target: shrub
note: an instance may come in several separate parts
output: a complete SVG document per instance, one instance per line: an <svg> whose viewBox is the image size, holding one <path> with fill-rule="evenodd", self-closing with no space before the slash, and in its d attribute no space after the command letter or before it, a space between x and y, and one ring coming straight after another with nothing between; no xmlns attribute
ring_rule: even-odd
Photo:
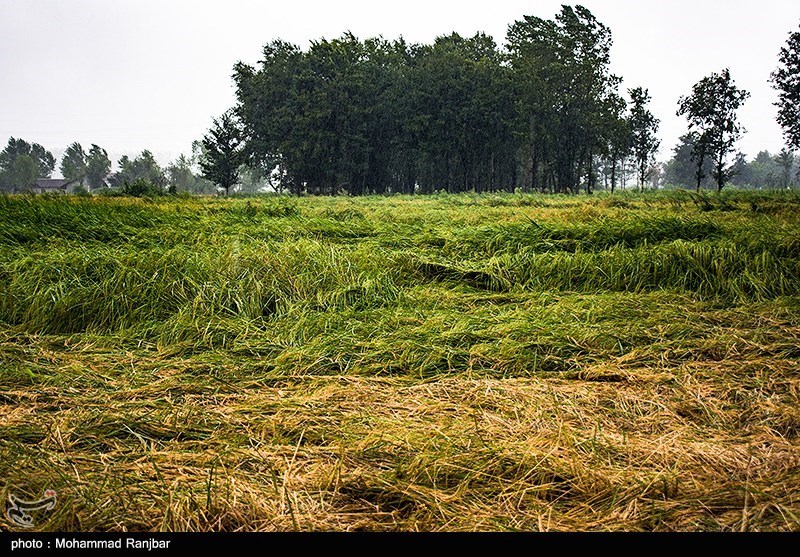
<svg viewBox="0 0 800 557"><path fill-rule="evenodd" d="M126 182L122 188L122 194L125 195L135 197L147 197L160 196L164 195L163 189L149 181L140 178L130 183Z"/></svg>
<svg viewBox="0 0 800 557"><path fill-rule="evenodd" d="M74 187L71 194L82 197L88 197L92 195L90 193L85 186L79 184Z"/></svg>

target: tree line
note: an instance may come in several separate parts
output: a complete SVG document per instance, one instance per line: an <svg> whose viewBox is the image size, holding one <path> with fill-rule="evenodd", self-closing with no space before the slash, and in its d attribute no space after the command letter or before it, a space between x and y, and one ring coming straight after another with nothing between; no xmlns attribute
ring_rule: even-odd
<svg viewBox="0 0 800 557"><path fill-rule="evenodd" d="M552 20L529 16L510 25L504 50L483 32L467 38L455 33L438 37L432 44L408 44L403 40L359 39L348 32L338 39L313 41L307 51L278 39L267 44L257 67L239 63L233 68L238 104L215 122L204 142L208 154L203 171L226 189L235 183L235 170L243 164L269 178L278 190L299 194L364 194L526 190L565 193L595 190L605 168L611 168L611 188L617 185L617 168L632 160L642 184L658 147L658 121L647 108L651 96L645 88L630 89L627 101L619 90L621 79L610 72L611 31L582 6L564 6Z"/></svg>
<svg viewBox="0 0 800 557"><path fill-rule="evenodd" d="M112 163L106 150L93 143L88 151L79 143L75 141L66 148L60 160L59 170L73 193L101 193L109 195L159 195L170 193L212 194L218 191L214 183L203 177L197 169L197 161L202 155L202 146L196 141L191 156L181 155L164 167L160 166L152 152L146 149L136 156L123 155L116 163L117 170L112 173ZM39 144L12 137L0 154L0 192L13 193L29 191L38 179L51 177L55 170L57 161L52 153Z"/></svg>
<svg viewBox="0 0 800 557"><path fill-rule="evenodd" d="M762 150L750 159L742 152L735 153L728 171L729 174L727 184L742 189L784 189L796 187L800 182L800 160L789 148L785 148L774 154L766 150ZM673 156L666 162L656 167L652 181L665 188L676 187L697 189L697 164L692 158L694 146L694 137L687 133L680 138L672 152ZM707 190L718 189L713 177L714 170L712 160L705 158L701 172L700 189Z"/></svg>
<svg viewBox="0 0 800 557"><path fill-rule="evenodd" d="M504 48L483 32L467 38L456 33L440 36L431 44L408 44L402 39L391 41L379 37L360 40L349 32L336 39L313 41L307 50L277 39L264 46L262 60L255 66L237 62L233 75L238 103L214 122L206 137L194 144L191 157L182 156L162 170L148 150L133 158L121 157L113 174L106 151L94 144L86 153L78 142L68 146L60 165L63 176L93 190L108 188L127 194L172 192L257 191L268 187L276 191L311 195L523 191L569 193L626 187L633 179L640 189L653 182L721 189L728 183L766 185L763 176L770 176L769 184L792 184L794 153L800 146L800 32L791 33L770 81L779 94L777 119L785 134L787 148L776 157L767 155L783 172L758 173L767 164L762 153L751 164L734 147L744 131L736 114L750 94L736 86L728 68L701 79L678 103L677 114L687 118L688 128L667 164L657 166L659 120L650 112L651 92L640 86L620 92L621 78L610 73L611 31L582 6L565 6L551 19L527 16L509 25ZM0 189L21 192L38 177L51 176L56 160L40 145L12 138L0 155Z"/></svg>
<svg viewBox="0 0 800 557"><path fill-rule="evenodd" d="M483 32L467 39L455 33L439 37L430 46L373 38L362 41L348 33L337 39L313 41L307 51L278 39L267 44L257 67L239 63L233 68L238 104L218 120L204 140L207 156L202 163L205 175L227 190L236 183L238 169L245 166L268 178L278 190L299 194L363 194L517 190L562 193L591 192L599 186L613 191L633 174L640 189L662 169L655 162L659 122L647 108L651 98L647 88L628 89L626 98L619 93L620 78L609 71L612 33L583 6L566 6L551 20L527 15L509 26L504 50ZM688 156L691 180L685 180L682 159L671 165L684 183L698 188L710 182L719 191L742 172L745 162L734 146L744 132L736 113L751 94L737 86L728 68L701 79L678 103L677 115L686 117L689 130L676 148L676 160ZM794 32L779 53L779 66L769 80L779 93L778 120L784 131L788 149L781 153L784 169L792 149L800 149L800 32Z"/></svg>

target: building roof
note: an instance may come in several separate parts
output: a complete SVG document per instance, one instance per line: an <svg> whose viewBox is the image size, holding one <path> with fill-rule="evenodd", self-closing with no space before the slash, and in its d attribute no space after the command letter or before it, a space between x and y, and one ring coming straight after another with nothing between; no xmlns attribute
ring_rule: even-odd
<svg viewBox="0 0 800 557"><path fill-rule="evenodd" d="M66 187L70 182L70 181L63 179L38 179L34 184L34 186L39 188L46 189L62 189Z"/></svg>

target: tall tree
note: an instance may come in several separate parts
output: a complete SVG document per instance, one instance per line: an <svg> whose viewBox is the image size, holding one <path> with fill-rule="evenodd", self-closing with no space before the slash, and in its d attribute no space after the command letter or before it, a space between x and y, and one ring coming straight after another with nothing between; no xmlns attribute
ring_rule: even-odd
<svg viewBox="0 0 800 557"><path fill-rule="evenodd" d="M121 188L126 184L132 184L136 179L136 172L133 162L128 155L123 155L117 162L118 170L108 177L108 182L112 187Z"/></svg>
<svg viewBox="0 0 800 557"><path fill-rule="evenodd" d="M632 146L637 165L638 180L642 191L655 161L655 155L660 145L660 141L657 137L659 122L646 107L651 100L648 90L639 87L629 90L631 101L629 124L632 137Z"/></svg>
<svg viewBox="0 0 800 557"><path fill-rule="evenodd" d="M792 180L792 171L795 161L795 157L793 153L784 147L779 154L773 158L781 170L781 178L780 183L781 189L787 189L791 186Z"/></svg>
<svg viewBox="0 0 800 557"><path fill-rule="evenodd" d="M55 157L42 146L36 143L31 144L23 140L10 137L7 146L0 153L0 189L13 192L23 190L33 185L36 179L50 177L55 167Z"/></svg>
<svg viewBox="0 0 800 557"><path fill-rule="evenodd" d="M608 114L610 119L607 125L608 142L606 162L610 180L610 187L612 194L617 186L620 167L631 153L634 140L629 119L625 117L626 103L622 96L617 96L616 104L612 106Z"/></svg>
<svg viewBox="0 0 800 557"><path fill-rule="evenodd" d="M97 145L93 143L86 158L86 181L91 189L102 188L106 186L106 181L109 175L111 167L111 162L106 151Z"/></svg>
<svg viewBox="0 0 800 557"><path fill-rule="evenodd" d="M227 196L230 188L237 183L239 175L239 168L243 161L242 138L242 133L232 112L228 111L219 118L214 120L212 127L202 141L204 149L203 157L200 161L203 176L224 189Z"/></svg>
<svg viewBox="0 0 800 557"><path fill-rule="evenodd" d="M731 166L731 172L732 176L730 180L731 184L741 187L748 187L752 186L753 182L752 170L746 158L745 154L741 152L737 152L734 157L734 160Z"/></svg>
<svg viewBox="0 0 800 557"><path fill-rule="evenodd" d="M589 193L595 188L598 172L610 168L614 188L618 166L626 160L630 142L624 102L617 90L621 79L610 73L611 32L584 7L563 7L552 21L529 16L509 27L507 52L501 52L492 38L482 33L467 38L454 33L437 37L432 44L422 45L374 38L361 41L348 32L338 39L314 41L307 51L281 40L268 43L258 67L237 63L234 73L238 102L234 111L243 128L245 161L253 175L279 181L275 189L320 194L415 193L510 190L517 186L544 191L577 193L583 185Z"/></svg>
<svg viewBox="0 0 800 557"><path fill-rule="evenodd" d="M776 104L778 111L777 121L781 125L787 145L791 149L800 149L800 30L791 33L785 47L781 48L779 56L779 66L771 75L771 81L773 88L779 92L779 98Z"/></svg>
<svg viewBox="0 0 800 557"><path fill-rule="evenodd" d="M678 142L673 149L673 157L666 163L664 179L664 182L671 185L689 187L697 184L697 170L699 168L701 177L700 186L707 184L705 178L710 177L712 169L710 159L705 158L702 167L696 166L693 155L697 150L695 146L695 142L696 138L695 134L689 133L680 137Z"/></svg>
<svg viewBox="0 0 800 557"><path fill-rule="evenodd" d="M698 191L702 175L702 169L706 156L710 157L714 163L712 174L717 185L717 192L721 191L725 183L731 176L727 163L727 156L734 151L735 143L745 131L738 122L736 112L750 95L747 91L737 88L727 68L719 74L713 73L693 86L691 95L680 98L677 115L687 117L691 131L696 134L694 159L697 166Z"/></svg>
<svg viewBox="0 0 800 557"><path fill-rule="evenodd" d="M22 191L32 186L39 176L39 170L35 158L29 155L22 155L13 159L8 172L9 181L12 187L12 191Z"/></svg>
<svg viewBox="0 0 800 557"><path fill-rule="evenodd" d="M75 142L68 146L62 157L60 166L61 172L64 178L70 181L83 183L87 173L87 165L86 154L79 142Z"/></svg>
<svg viewBox="0 0 800 557"><path fill-rule="evenodd" d="M134 169L137 178L145 180L153 184L162 189L166 187L166 178L163 170L156 160L152 152L148 150L143 150L137 158L133 162Z"/></svg>
<svg viewBox="0 0 800 557"><path fill-rule="evenodd" d="M749 164L750 172L753 177L753 185L759 188L767 188L772 189L780 187L780 168L776 162L775 157L765 150L758 153L753 161Z"/></svg>
<svg viewBox="0 0 800 557"><path fill-rule="evenodd" d="M171 191L180 192L185 192L190 191L195 181L195 177L191 169L191 164L188 158L182 153L178 158L167 166L165 170L169 187Z"/></svg>
<svg viewBox="0 0 800 557"><path fill-rule="evenodd" d="M448 191L492 191L505 187L513 187L516 169L513 121L516 116L512 85L508 69L499 64L500 55L492 38L480 33L468 39L453 33L438 37L432 46L418 49L409 79L410 127L416 136L417 170L423 193L441 189Z"/></svg>
<svg viewBox="0 0 800 557"><path fill-rule="evenodd" d="M585 176L587 191L591 191L594 180L594 161L608 147L608 115L617 103L613 101L620 79L609 72L611 40L610 30L595 18L591 12L582 6L563 6L553 21L527 15L509 27L507 38L509 58L517 83L519 116L529 150L532 186L559 192L577 192L581 178Z"/></svg>

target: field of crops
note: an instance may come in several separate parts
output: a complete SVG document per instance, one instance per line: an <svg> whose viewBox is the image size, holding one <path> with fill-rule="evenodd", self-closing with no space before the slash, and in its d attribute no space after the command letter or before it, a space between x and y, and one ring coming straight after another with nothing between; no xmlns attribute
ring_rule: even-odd
<svg viewBox="0 0 800 557"><path fill-rule="evenodd" d="M452 195L347 198L68 198L17 196L0 198L0 495L34 499L50 488L59 494L55 509L36 516L35 530L210 530L681 531L800 530L800 194L728 192L721 197L675 192L610 196ZM4 513L0 528L14 530Z"/></svg>

